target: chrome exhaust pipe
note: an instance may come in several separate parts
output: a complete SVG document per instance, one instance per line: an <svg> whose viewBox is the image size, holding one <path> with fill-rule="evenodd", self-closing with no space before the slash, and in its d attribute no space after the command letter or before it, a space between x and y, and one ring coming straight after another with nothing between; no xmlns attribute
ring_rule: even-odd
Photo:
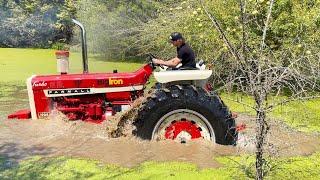
<svg viewBox="0 0 320 180"><path fill-rule="evenodd" d="M89 72L88 69L88 61L87 50L86 33L84 26L78 21L74 19L72 19L72 22L76 24L76 25L80 27L81 31L81 38L82 42L81 43L82 47L82 51L83 67L83 73L87 73Z"/></svg>

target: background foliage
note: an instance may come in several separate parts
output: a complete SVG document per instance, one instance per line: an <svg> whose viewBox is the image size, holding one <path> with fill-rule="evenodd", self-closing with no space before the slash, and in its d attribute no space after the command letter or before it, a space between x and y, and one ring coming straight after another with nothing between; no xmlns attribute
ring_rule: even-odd
<svg viewBox="0 0 320 180"><path fill-rule="evenodd" d="M200 58L211 59L216 59L222 56L228 51L213 28L211 22L204 13L200 0L189 0L185 1L163 0L152 1L148 0L125 0L121 1L111 0L107 1L97 0L41 0L0 0L0 20L1 24L0 45L7 47L38 47L42 45L48 47L54 41L64 42L68 43L72 35L72 26L68 23L70 19L75 16L83 22L88 30L88 38L92 52L108 55L122 54L118 57L129 57L149 51L154 51L166 57L174 53L166 50L172 49L167 41L168 35L174 31L182 32L195 50ZM267 45L276 51L285 48L289 48L300 53L308 53L317 52L318 47L313 45L319 44L320 10L320 0L277 0L275 4L270 27L268 31ZM240 10L238 1L223 1L205 0L204 5L209 11L217 17L227 35L231 38L236 45L241 36ZM262 34L261 30L268 6L269 0L248 0L246 8L248 23L250 30L248 37L250 42L253 46L259 45L259 39Z"/></svg>
<svg viewBox="0 0 320 180"><path fill-rule="evenodd" d="M43 1L37 0L0 0L0 47L36 47L62 49L65 44L71 44L75 49L79 49L79 39L77 29L73 32L73 26L69 19L75 17L81 21L87 29L88 44L89 52L97 54L107 59L132 59L137 60L142 59L145 54L151 52L162 58L168 59L175 56L176 50L168 42L168 36L175 31L181 32L195 51L198 59L203 59L212 64L214 72L214 81L218 83L226 78L234 69L233 59L218 33L214 28L210 20L204 11L204 7L217 18L226 34L239 52L241 49L242 29L239 2L230 0L225 1L203 0L158 0L154 1L146 0L124 0L120 1L112 0L105 1L99 0L47 0ZM275 56L286 57L277 63L289 64L292 59L302 57L312 58L314 63L319 64L319 59L320 27L320 0L276 0L267 34L266 43L269 49L273 51ZM247 0L245 9L246 19L247 39L251 52L255 53L261 44L262 30L266 17L269 0Z"/></svg>
<svg viewBox="0 0 320 180"><path fill-rule="evenodd" d="M90 52L97 53L110 59L142 59L143 55L151 52L162 58L168 59L175 56L176 51L168 41L168 36L175 31L181 32L195 51L198 59L203 59L212 64L214 72L214 82L219 83L226 80L229 74L235 71L235 64L232 56L208 17L204 12L204 7L217 18L227 36L234 45L238 51L241 51L242 29L239 2L230 0L226 1L219 1L209 0L203 1L203 7L200 0L154 1L141 0L129 1L111 1L105 2L97 0L90 1L86 0L80 0L77 6L77 14L79 19L84 23L88 30L88 39ZM319 64L319 53L320 33L320 0L309 0L305 1L295 0L277 0L275 4L272 14L270 27L267 31L266 44L269 50L273 50L274 59L282 59L277 62L285 65L290 63L291 59L304 58L309 58L308 61ZM245 8L246 14L246 19L247 39L250 50L253 54L259 52L262 36L262 29L269 5L269 1L265 0L248 0Z"/></svg>
<svg viewBox="0 0 320 180"><path fill-rule="evenodd" d="M76 12L75 5L75 1L71 0L0 0L0 47L27 47L46 48L59 46L59 43L67 43L71 40L72 32L69 21L70 17L74 16Z"/></svg>

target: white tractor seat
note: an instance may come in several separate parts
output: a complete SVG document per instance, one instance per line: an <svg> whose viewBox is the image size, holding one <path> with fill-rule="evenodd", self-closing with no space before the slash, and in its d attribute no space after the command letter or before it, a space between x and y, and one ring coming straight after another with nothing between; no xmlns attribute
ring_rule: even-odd
<svg viewBox="0 0 320 180"><path fill-rule="evenodd" d="M166 71L154 72L154 76L156 80L160 83L165 83L177 81L192 80L205 80L209 78L212 74L212 70L173 70L171 71Z"/></svg>

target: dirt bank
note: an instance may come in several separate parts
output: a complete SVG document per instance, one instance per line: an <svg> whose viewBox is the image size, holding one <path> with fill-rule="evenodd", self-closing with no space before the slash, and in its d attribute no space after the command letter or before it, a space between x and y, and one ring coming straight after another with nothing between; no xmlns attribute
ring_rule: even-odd
<svg viewBox="0 0 320 180"><path fill-rule="evenodd" d="M286 156L309 155L320 150L320 139L319 135L315 134L309 134L302 132L296 130L290 127L281 121L273 119L268 120L269 130L266 140L268 142L266 146L266 151L273 156ZM246 124L246 129L240 133L239 138L238 145L239 143L239 148L242 148L248 152L254 152L255 126L256 128L255 118L250 116L244 115L240 115L237 121L238 123L242 123Z"/></svg>

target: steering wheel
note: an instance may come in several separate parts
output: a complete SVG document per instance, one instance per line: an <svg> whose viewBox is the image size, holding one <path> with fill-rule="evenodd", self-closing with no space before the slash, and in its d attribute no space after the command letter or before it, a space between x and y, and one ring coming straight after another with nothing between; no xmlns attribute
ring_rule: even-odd
<svg viewBox="0 0 320 180"><path fill-rule="evenodd" d="M155 69L157 65L158 66L159 66L163 69L165 68L161 65L155 64L152 59L156 59L156 56L151 53L149 53L148 56L148 60L150 63L153 69Z"/></svg>
<svg viewBox="0 0 320 180"><path fill-rule="evenodd" d="M154 64L152 59L156 57L153 55L154 54L148 53L147 56L147 60L153 69L156 69L156 65Z"/></svg>

